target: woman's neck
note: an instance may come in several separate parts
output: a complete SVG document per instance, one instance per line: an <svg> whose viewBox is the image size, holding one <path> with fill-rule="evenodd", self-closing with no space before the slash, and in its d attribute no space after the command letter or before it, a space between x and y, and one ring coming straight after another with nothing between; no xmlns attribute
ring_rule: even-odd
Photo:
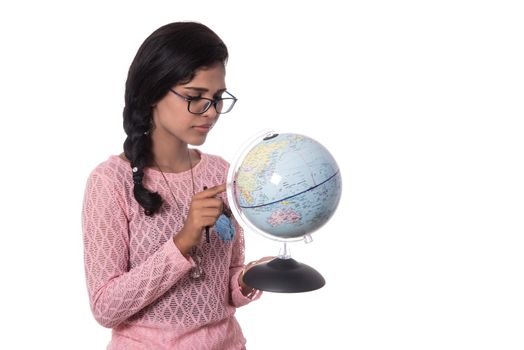
<svg viewBox="0 0 524 350"><path fill-rule="evenodd" d="M153 161L152 168L155 168L164 172L177 173L189 170L193 166L187 145L185 145L182 147L168 149L167 150L165 146L160 149L153 147Z"/></svg>
<svg viewBox="0 0 524 350"><path fill-rule="evenodd" d="M170 137L163 137L153 130L152 137L152 145L153 163L151 167L164 172L177 173L189 170L193 165L193 158L190 154L187 144L175 138L171 134Z"/></svg>

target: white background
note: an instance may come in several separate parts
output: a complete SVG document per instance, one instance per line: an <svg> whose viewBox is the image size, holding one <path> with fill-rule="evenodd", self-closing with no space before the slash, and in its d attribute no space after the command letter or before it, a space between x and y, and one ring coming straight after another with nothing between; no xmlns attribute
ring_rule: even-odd
<svg viewBox="0 0 524 350"><path fill-rule="evenodd" d="M227 77L228 88L240 99L234 112L222 118L201 150L220 155L230 161L247 138L263 129L302 133L323 142L338 161L343 176L343 196L334 218L314 235L312 245L296 244L292 247L294 257L319 269L328 284L317 292L289 295L266 293L261 300L237 311L250 349L524 349L524 104L524 13L518 1L257 1L169 1L84 2L26 1L0 4L1 231L0 260L2 333L1 349L104 349L111 333L96 323L90 312L84 278L80 215L85 182L90 171L111 154L120 154L124 137L121 114L126 73L139 45L156 28L171 21L194 20L205 23L220 35L230 50ZM247 232L247 260L278 253L279 245Z"/></svg>

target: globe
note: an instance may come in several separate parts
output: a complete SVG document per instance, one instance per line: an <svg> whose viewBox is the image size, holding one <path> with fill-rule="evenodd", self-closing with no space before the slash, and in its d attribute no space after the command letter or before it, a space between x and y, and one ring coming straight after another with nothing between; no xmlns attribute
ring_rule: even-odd
<svg viewBox="0 0 524 350"><path fill-rule="evenodd" d="M311 241L310 234L322 227L333 215L338 205L341 195L341 176L337 163L325 147L310 137L293 133L277 133L270 131L256 137L245 146L232 164L228 173L227 194L233 213L243 227L274 240L283 242L284 248L277 258L254 266L244 273L243 279L246 284L254 288L271 292L292 293L309 291L321 288L326 283L320 273L311 267L292 259L287 249L287 242L304 239L307 243Z"/></svg>
<svg viewBox="0 0 524 350"><path fill-rule="evenodd" d="M335 160L326 148L312 138L300 134L267 132L256 138L248 144L231 168L228 175L228 183L231 187L229 193L233 208L245 225L254 231L274 240L289 241L304 239L308 240L311 233L319 229L331 218L337 207L341 196L341 177L339 168Z"/></svg>

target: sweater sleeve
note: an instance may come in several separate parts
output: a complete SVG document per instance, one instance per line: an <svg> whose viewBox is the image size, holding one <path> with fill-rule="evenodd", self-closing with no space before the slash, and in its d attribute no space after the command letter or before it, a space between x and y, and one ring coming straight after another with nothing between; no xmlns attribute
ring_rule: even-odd
<svg viewBox="0 0 524 350"><path fill-rule="evenodd" d="M244 254L245 246L243 230L238 223L234 220L235 231L236 231L233 243L230 270L230 280L231 302L232 306L237 307L243 306L259 298L262 292L258 290L251 298L247 297L242 294L240 285L238 281L239 275L241 274L244 264Z"/></svg>
<svg viewBox="0 0 524 350"><path fill-rule="evenodd" d="M116 194L114 182L106 175L95 170L88 179L84 196L82 215L85 272L91 308L95 318L101 325L109 328L118 325L157 299L190 270L193 264L182 255L175 245L172 239L167 240L160 248L141 263L129 270L129 237L127 216Z"/></svg>

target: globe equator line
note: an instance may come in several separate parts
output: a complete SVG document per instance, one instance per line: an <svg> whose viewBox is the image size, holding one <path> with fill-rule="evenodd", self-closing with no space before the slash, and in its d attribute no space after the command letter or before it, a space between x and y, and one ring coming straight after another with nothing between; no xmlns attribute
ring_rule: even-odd
<svg viewBox="0 0 524 350"><path fill-rule="evenodd" d="M267 206L287 200L305 193L314 189L326 183L339 174L340 170L337 170L334 174L322 182L303 191L293 195L277 200L272 202L259 205L251 206L240 206L242 205L238 206L243 209L252 209Z"/></svg>

